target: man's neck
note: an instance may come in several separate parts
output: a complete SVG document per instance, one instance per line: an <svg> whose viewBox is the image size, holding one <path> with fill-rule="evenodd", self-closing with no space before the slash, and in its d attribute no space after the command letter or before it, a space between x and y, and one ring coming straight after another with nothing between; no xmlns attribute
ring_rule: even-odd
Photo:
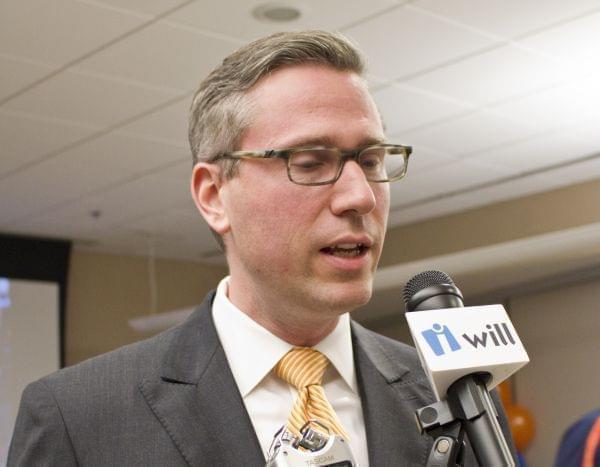
<svg viewBox="0 0 600 467"><path fill-rule="evenodd" d="M332 332L335 328L339 320L339 315L327 322L311 323L304 322L300 323L291 323L288 321L281 323L271 319L267 316L260 313L247 312L242 309L243 312L260 325L281 339L295 346L308 347L316 345Z"/></svg>
<svg viewBox="0 0 600 467"><path fill-rule="evenodd" d="M297 305L291 306L281 303L271 303L267 298L258 296L252 291L245 291L236 284L234 280L230 279L228 297L232 304L264 328L281 339L295 346L313 346L317 344L334 330L339 320L339 315L334 313L323 313L323 310L301 310Z"/></svg>

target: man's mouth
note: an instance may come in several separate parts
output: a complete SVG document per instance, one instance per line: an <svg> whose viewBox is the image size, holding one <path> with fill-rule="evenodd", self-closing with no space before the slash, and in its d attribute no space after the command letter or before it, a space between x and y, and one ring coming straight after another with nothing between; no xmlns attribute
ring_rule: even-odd
<svg viewBox="0 0 600 467"><path fill-rule="evenodd" d="M333 255L333 256L349 258L361 256L367 251L368 247L361 243L357 243L353 244L344 244L336 245L329 247L322 248L321 251L327 254Z"/></svg>

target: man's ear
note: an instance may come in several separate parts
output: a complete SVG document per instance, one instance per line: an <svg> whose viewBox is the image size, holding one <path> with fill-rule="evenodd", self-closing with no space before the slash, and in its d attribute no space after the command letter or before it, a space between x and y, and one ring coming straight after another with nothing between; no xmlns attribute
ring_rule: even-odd
<svg viewBox="0 0 600 467"><path fill-rule="evenodd" d="M229 230L230 226L229 221L225 207L223 203L221 190L223 185L220 175L220 169L219 165L199 162L194 165L191 181L191 194L198 209L213 231L222 236Z"/></svg>

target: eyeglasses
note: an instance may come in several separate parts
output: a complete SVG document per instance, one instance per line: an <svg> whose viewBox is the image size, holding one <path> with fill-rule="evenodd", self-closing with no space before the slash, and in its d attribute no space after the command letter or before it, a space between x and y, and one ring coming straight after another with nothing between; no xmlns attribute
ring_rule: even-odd
<svg viewBox="0 0 600 467"><path fill-rule="evenodd" d="M399 180L406 174L409 156L412 152L412 147L403 145L381 144L347 151L326 147L303 147L280 150L246 151L238 151L222 153L213 158L213 162L223 159L281 158L286 161L288 177L293 183L312 186L330 184L335 183L341 175L345 162L352 159L357 162L363 171L368 181L381 183Z"/></svg>

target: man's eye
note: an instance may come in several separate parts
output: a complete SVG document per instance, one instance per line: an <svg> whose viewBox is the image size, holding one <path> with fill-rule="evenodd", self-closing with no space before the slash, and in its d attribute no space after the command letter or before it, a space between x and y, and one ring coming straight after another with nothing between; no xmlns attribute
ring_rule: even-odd
<svg viewBox="0 0 600 467"><path fill-rule="evenodd" d="M361 161L361 165L364 169L368 169L371 170L379 168L382 162L380 158L376 156L371 157L362 158Z"/></svg>
<svg viewBox="0 0 600 467"><path fill-rule="evenodd" d="M317 160L304 160L300 161L294 161L293 166L297 168L306 169L310 169L322 166L324 164L323 163Z"/></svg>
<svg viewBox="0 0 600 467"><path fill-rule="evenodd" d="M327 163L327 161L317 155L313 154L296 154L291 161L291 164L295 169L308 171L309 170L315 170L324 167Z"/></svg>

